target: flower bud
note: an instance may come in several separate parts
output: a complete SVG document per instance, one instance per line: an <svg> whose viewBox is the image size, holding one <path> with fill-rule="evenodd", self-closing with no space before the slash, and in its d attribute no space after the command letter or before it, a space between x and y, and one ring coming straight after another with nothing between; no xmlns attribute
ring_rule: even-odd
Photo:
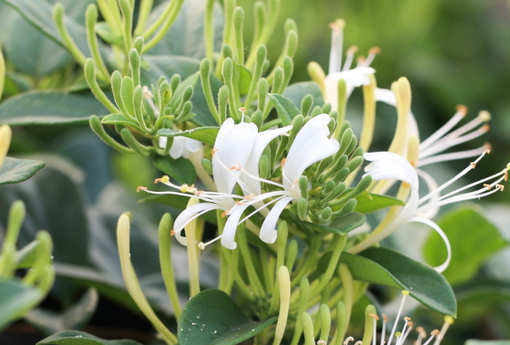
<svg viewBox="0 0 510 345"><path fill-rule="evenodd" d="M299 218L304 221L307 218L308 214L308 201L304 198L299 198L299 199L296 205L297 205L297 209Z"/></svg>

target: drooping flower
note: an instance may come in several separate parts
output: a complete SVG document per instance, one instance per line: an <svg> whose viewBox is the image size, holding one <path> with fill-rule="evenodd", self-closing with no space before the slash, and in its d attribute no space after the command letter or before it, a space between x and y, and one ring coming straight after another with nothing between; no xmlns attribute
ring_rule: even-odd
<svg viewBox="0 0 510 345"><path fill-rule="evenodd" d="M334 154L339 150L339 142L335 139L329 139L330 132L328 126L330 120L330 116L326 114L320 114L309 120L298 133L292 144L286 159L282 163L282 174L283 184L279 185L283 190L265 193L260 197L266 199L270 197L276 197L268 203L275 203L267 215L261 227L260 234L260 238L267 243L274 243L276 239L277 233L275 227L280 216L285 207L292 201L296 201L302 196L298 185L298 181L305 169L313 164Z"/></svg>
<svg viewBox="0 0 510 345"><path fill-rule="evenodd" d="M328 74L325 79L324 83L325 93L325 102L330 103L333 110L338 110L338 81L342 79L345 80L347 88L347 97L351 94L355 87L366 85L370 83L369 75L375 73L374 69L369 67L379 50L378 48L372 48L369 52L367 59L359 59L357 66L352 67L354 60L354 56L357 50L356 45L349 48L346 53L346 59L342 66L343 44L343 29L346 23L342 20L338 20L330 25L332 32L331 50L330 54Z"/></svg>
<svg viewBox="0 0 510 345"><path fill-rule="evenodd" d="M410 222L420 222L434 229L442 238L446 244L448 256L443 264L435 268L440 273L448 267L451 255L451 249L447 237L439 226L428 218L435 216L440 206L452 203L484 197L504 189L500 182L507 180L510 164L500 172L473 183L467 185L441 196L441 192L470 171L475 168L477 164L489 151L485 151L472 163L450 180L433 190L421 198L419 196L419 180L417 171L406 159L396 153L386 152L365 153L364 158L372 163L365 167L365 172L375 180L395 179L407 183L400 188L409 188L410 192L406 204L397 212L390 211L386 219L364 240L350 249L350 253L357 253L384 239L401 226ZM470 192L463 192L472 188L478 188Z"/></svg>

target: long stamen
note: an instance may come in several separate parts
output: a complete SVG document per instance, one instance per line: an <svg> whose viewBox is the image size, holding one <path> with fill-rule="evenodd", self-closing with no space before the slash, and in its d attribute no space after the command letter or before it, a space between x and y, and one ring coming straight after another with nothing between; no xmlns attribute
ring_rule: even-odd
<svg viewBox="0 0 510 345"><path fill-rule="evenodd" d="M257 213L261 210L265 208L269 205L276 202L285 197L284 194L283 196L276 198L270 201L257 209L241 220L240 219L239 224L243 223L245 221L252 216Z"/></svg>
<svg viewBox="0 0 510 345"><path fill-rule="evenodd" d="M372 345L376 345L377 329L377 322L379 319L379 318L376 314L370 313L369 316L371 316L373 319L373 330L372 341Z"/></svg>
<svg viewBox="0 0 510 345"><path fill-rule="evenodd" d="M402 312L404 304L406 298L409 294L409 291L405 290L403 290L402 293L403 297L396 317L395 322L392 329L387 345L391 345L391 343L397 327L401 312Z"/></svg>
<svg viewBox="0 0 510 345"><path fill-rule="evenodd" d="M407 328L403 329L402 333L402 337L400 339L399 345L403 345L405 342L405 341L413 328L413 322L409 320L411 319L409 318L407 319L409 319L407 323L406 324Z"/></svg>
<svg viewBox="0 0 510 345"><path fill-rule="evenodd" d="M423 345L428 345L434 338L436 336L440 333L439 332L438 330L434 330L431 332L431 336L429 338Z"/></svg>
<svg viewBox="0 0 510 345"><path fill-rule="evenodd" d="M382 315L383 320L382 327L380 343L380 345L384 345L385 343L386 330L386 326L388 319L387 315L385 314Z"/></svg>
<svg viewBox="0 0 510 345"><path fill-rule="evenodd" d="M345 25L345 21L339 19L329 25L332 30L331 45L328 74L336 73L341 71L342 60L343 40L343 29Z"/></svg>
<svg viewBox="0 0 510 345"><path fill-rule="evenodd" d="M197 245L199 249L204 250L206 246L207 246L221 239L222 235L220 235L215 238L205 243L203 242L199 242Z"/></svg>
<svg viewBox="0 0 510 345"><path fill-rule="evenodd" d="M447 133L466 116L467 112L467 106L459 105L456 112L449 121L433 134L425 140L420 144L420 149L423 150L441 138Z"/></svg>
<svg viewBox="0 0 510 345"><path fill-rule="evenodd" d="M423 327L420 326L416 328L416 330L418 333L418 337L414 345L422 345L422 339L426 337L426 333Z"/></svg>
<svg viewBox="0 0 510 345"><path fill-rule="evenodd" d="M373 61L376 55L381 53L381 51L379 47L374 47L369 50L369 54L367 58L364 61L361 66L365 67L369 67Z"/></svg>
<svg viewBox="0 0 510 345"><path fill-rule="evenodd" d="M462 151L443 154L425 158L418 161L418 167L426 166L427 165L441 162L469 158L478 156L486 150L490 150L491 148L490 144L486 143L482 147L475 149Z"/></svg>
<svg viewBox="0 0 510 345"><path fill-rule="evenodd" d="M435 340L434 345L440 345L441 341L442 341L445 334L451 324L453 324L454 320L451 316L445 316L445 321L442 328L440 332L436 337L436 342Z"/></svg>
<svg viewBox="0 0 510 345"><path fill-rule="evenodd" d="M356 46L352 46L347 50L346 54L346 58L342 71L346 71L350 70L352 63L354 59L354 56L358 49Z"/></svg>

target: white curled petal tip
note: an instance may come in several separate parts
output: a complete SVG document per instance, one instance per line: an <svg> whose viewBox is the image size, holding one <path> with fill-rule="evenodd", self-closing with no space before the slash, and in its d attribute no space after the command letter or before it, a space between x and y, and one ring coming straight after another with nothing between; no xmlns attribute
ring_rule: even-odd
<svg viewBox="0 0 510 345"><path fill-rule="evenodd" d="M381 101L390 105L395 106L396 106L396 98L394 93L392 90L386 89L376 88L375 91L375 97L377 101Z"/></svg>
<svg viewBox="0 0 510 345"><path fill-rule="evenodd" d="M287 205L292 201L293 197L284 197L276 203L266 217L262 225L259 236L261 240L267 243L275 243L277 236L277 232L275 229L278 220L282 212Z"/></svg>
<svg viewBox="0 0 510 345"><path fill-rule="evenodd" d="M349 70L330 74L326 77L331 80L337 81L341 79L345 80L346 84L353 86L357 86L366 85L370 83L370 78L369 80L368 75L376 73L374 68L368 67L356 67L356 68Z"/></svg>
<svg viewBox="0 0 510 345"><path fill-rule="evenodd" d="M183 156L185 156L186 152L186 140L187 138L180 136L175 136L173 142L172 147L171 147L169 152L170 156L174 159L177 159ZM186 158L188 157L183 157Z"/></svg>
<svg viewBox="0 0 510 345"><path fill-rule="evenodd" d="M204 213L217 209L223 209L219 205L211 203L199 203L194 205L183 210L175 220L174 225L174 232L177 233L183 230L188 223Z"/></svg>
<svg viewBox="0 0 510 345"><path fill-rule="evenodd" d="M438 272L441 273L446 270L450 263L452 254L451 251L451 246L447 236L441 228L435 223L429 219L422 217L413 217L409 222L419 222L425 224L433 229L437 232L444 242L447 250L447 257L444 263L433 268Z"/></svg>
<svg viewBox="0 0 510 345"><path fill-rule="evenodd" d="M164 136L160 137L159 136L158 142L159 140L159 146L160 148L164 148L166 147L167 139L168 141L167 137L162 137Z"/></svg>
<svg viewBox="0 0 510 345"><path fill-rule="evenodd" d="M186 147L189 152L193 153L198 152L201 148L202 150L203 144L199 141L194 139L188 138L186 138Z"/></svg>
<svg viewBox="0 0 510 345"><path fill-rule="evenodd" d="M226 248L232 250L236 249L237 245L235 241L235 237L240 218L245 210L250 205L238 205L229 215L224 227L223 232L221 236L221 244Z"/></svg>
<svg viewBox="0 0 510 345"><path fill-rule="evenodd" d="M409 183L413 188L418 189L419 186L418 175L416 171L410 163L404 158L396 153L388 152L373 152L369 153L364 153L364 159L372 162L365 167L366 175L371 175L373 180L394 179Z"/></svg>

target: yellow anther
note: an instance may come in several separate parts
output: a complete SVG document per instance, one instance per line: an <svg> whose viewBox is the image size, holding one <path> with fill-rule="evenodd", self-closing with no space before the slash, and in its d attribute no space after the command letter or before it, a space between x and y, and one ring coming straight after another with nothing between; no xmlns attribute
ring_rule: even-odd
<svg viewBox="0 0 510 345"><path fill-rule="evenodd" d="M168 183L170 182L170 178L169 177L165 175L166 176L164 176L160 178L155 179L154 183L158 183L159 182L164 183Z"/></svg>
<svg viewBox="0 0 510 345"><path fill-rule="evenodd" d="M344 340L343 345L347 345L350 341L354 341L354 338L351 336L348 337Z"/></svg>
<svg viewBox="0 0 510 345"><path fill-rule="evenodd" d="M369 49L369 54L380 54L381 52L381 51L379 47L371 47L373 48Z"/></svg>
<svg viewBox="0 0 510 345"><path fill-rule="evenodd" d="M446 323L450 325L454 323L454 318L451 316L448 315L444 317L445 324Z"/></svg>
<svg viewBox="0 0 510 345"><path fill-rule="evenodd" d="M219 149L215 148L211 151L212 156L214 157L215 155L218 150Z"/></svg>
<svg viewBox="0 0 510 345"><path fill-rule="evenodd" d="M241 108L237 109L243 113L247 112L246 111L246 108L244 107L239 107Z"/></svg>
<svg viewBox="0 0 510 345"><path fill-rule="evenodd" d="M197 245L197 246L200 250L204 250L205 248L205 244L203 242L199 242Z"/></svg>
<svg viewBox="0 0 510 345"><path fill-rule="evenodd" d="M504 191L505 186L500 184L497 184L496 187L498 189L501 191Z"/></svg>
<svg viewBox="0 0 510 345"><path fill-rule="evenodd" d="M190 191L190 187L186 184L183 184L182 186L181 184L180 191L183 193Z"/></svg>
<svg viewBox="0 0 510 345"><path fill-rule="evenodd" d="M287 160L286 158L283 158L281 162L282 169L283 167L284 169L285 164ZM510 162L509 165L510 167Z"/></svg>
<svg viewBox="0 0 510 345"><path fill-rule="evenodd" d="M491 190L491 188L492 188L490 184L483 184L483 188L484 186L487 190Z"/></svg>
<svg viewBox="0 0 510 345"><path fill-rule="evenodd" d="M228 211L224 211L223 213L222 211L221 217L224 218L228 215Z"/></svg>
<svg viewBox="0 0 510 345"><path fill-rule="evenodd" d="M329 24L329 27L332 29L341 29L345 27L345 21L341 19L338 19L334 22Z"/></svg>
<svg viewBox="0 0 510 345"><path fill-rule="evenodd" d="M485 111L480 111L478 117L479 115L480 120L484 121L482 122L486 122L490 121L491 117L491 114L487 111L483 110Z"/></svg>
<svg viewBox="0 0 510 345"><path fill-rule="evenodd" d="M387 322L388 320L388 318L386 314L382 314L383 321Z"/></svg>
<svg viewBox="0 0 510 345"><path fill-rule="evenodd" d="M411 293L407 290L403 290L402 293L404 295L408 295Z"/></svg>
<svg viewBox="0 0 510 345"><path fill-rule="evenodd" d="M360 65L367 59L363 56L359 56L358 55L357 60L358 65Z"/></svg>
<svg viewBox="0 0 510 345"><path fill-rule="evenodd" d="M397 338L401 336L403 334L400 332L396 332L395 334L395 338L396 336Z"/></svg>
<svg viewBox="0 0 510 345"><path fill-rule="evenodd" d="M378 317L379 316L373 313L371 313L369 314L368 315L378 321L380 318Z"/></svg>
<svg viewBox="0 0 510 345"><path fill-rule="evenodd" d="M174 236L176 233L176 231L172 230L170 232L170 236Z"/></svg>

